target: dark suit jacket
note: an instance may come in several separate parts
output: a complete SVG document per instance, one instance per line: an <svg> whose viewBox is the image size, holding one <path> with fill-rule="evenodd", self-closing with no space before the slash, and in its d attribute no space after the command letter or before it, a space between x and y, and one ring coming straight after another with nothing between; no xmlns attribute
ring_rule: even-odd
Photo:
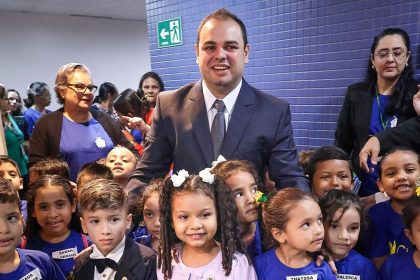
<svg viewBox="0 0 420 280"><path fill-rule="evenodd" d="M234 107L221 150L221 154L227 159L242 159L247 160L254 164L260 176L263 176L265 167L268 166L271 179L275 181L277 189L288 186L296 186L309 191L307 181L300 166L298 166L298 157L293 138L289 104L281 99L268 95L250 86L244 79ZM207 167L210 167L213 160L213 154L211 137L206 109L200 81L189 84L175 91L162 93L158 95L151 131L147 137L145 150L138 168L134 173L128 189L132 189L135 185L134 177L144 183L154 178L163 176L168 172L170 164L174 162L174 172L183 169L195 174Z"/></svg>
<svg viewBox="0 0 420 280"><path fill-rule="evenodd" d="M119 267L114 279L119 280L125 277L125 280L152 280L157 279L156 272L156 257L153 250L143 245L135 243L132 239L126 238L125 248L122 256L119 262ZM89 257L92 251L92 247L87 250L84 250L76 261L73 278L72 279L78 280L76 279L87 280L94 279L94 266Z"/></svg>
<svg viewBox="0 0 420 280"><path fill-rule="evenodd" d="M419 117L408 120L402 124L394 128L383 131L375 135L379 139L381 147L381 153L385 153L391 149L395 146L405 146L412 147L416 152L420 154L420 115Z"/></svg>
<svg viewBox="0 0 420 280"><path fill-rule="evenodd" d="M364 82L354 84L348 87L344 102L338 120L335 135L335 145L346 151L351 157L352 165L358 175L360 174L359 159L358 155L369 137L369 132L372 108L372 103L374 99L375 89L374 85ZM398 125L406 120L415 116L414 108L405 114L401 113L398 114ZM417 86L414 80L409 83L410 94L414 95L417 91Z"/></svg>

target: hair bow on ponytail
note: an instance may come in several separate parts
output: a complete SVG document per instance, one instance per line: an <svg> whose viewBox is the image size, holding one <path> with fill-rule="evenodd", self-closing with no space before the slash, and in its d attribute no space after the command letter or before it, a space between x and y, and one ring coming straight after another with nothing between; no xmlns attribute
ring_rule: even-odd
<svg viewBox="0 0 420 280"><path fill-rule="evenodd" d="M262 204L260 203L265 203L268 199L268 195L260 191L258 191L256 197L255 195L255 200L258 205Z"/></svg>
<svg viewBox="0 0 420 280"><path fill-rule="evenodd" d="M183 170L178 171L178 174L172 174L170 178L174 187L180 187L189 176L189 174L186 170L182 169Z"/></svg>

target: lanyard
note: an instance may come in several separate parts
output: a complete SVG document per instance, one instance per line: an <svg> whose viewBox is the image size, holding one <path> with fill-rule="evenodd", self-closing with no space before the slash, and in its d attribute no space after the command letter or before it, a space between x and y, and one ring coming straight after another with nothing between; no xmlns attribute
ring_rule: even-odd
<svg viewBox="0 0 420 280"><path fill-rule="evenodd" d="M378 90L376 85L375 90L376 102L377 102L379 114L381 125L384 130L386 129L389 120L390 119L386 118L386 121L384 121L385 116L382 115L382 112L380 104L380 100Z"/></svg>

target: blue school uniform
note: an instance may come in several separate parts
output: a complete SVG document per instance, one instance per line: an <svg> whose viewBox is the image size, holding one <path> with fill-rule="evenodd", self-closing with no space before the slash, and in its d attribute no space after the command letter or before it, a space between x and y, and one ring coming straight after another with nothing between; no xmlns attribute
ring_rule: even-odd
<svg viewBox="0 0 420 280"><path fill-rule="evenodd" d="M324 262L318 267L314 261L310 262L309 264L304 267L300 268L291 268L283 264L277 257L275 251L275 247L259 256L254 259L254 266L259 280L304 280L308 279L327 280L336 280L335 276L326 262Z"/></svg>
<svg viewBox="0 0 420 280"><path fill-rule="evenodd" d="M408 252L412 247L411 243L404 232L404 227L401 215L394 211L391 205L391 201L387 201L374 205L368 212L371 223L371 237L370 235L371 246L369 255L372 258L391 255L400 252Z"/></svg>
<svg viewBox="0 0 420 280"><path fill-rule="evenodd" d="M382 280L403 280L416 279L420 279L420 269L416 265L413 257L414 251L409 252L411 253L401 253L395 254L391 256L385 261L380 270L380 276Z"/></svg>
<svg viewBox="0 0 420 280"><path fill-rule="evenodd" d="M131 232L129 235L129 237L133 239L134 241L138 243L146 246L150 248L152 248L152 234L148 232L146 227L144 226L139 226L136 230Z"/></svg>
<svg viewBox="0 0 420 280"><path fill-rule="evenodd" d="M23 249L17 248L20 260L18 267L14 271L7 273L0 273L0 279L5 280L14 280L18 279L33 280L37 279L48 280L66 280L63 274L56 264L52 261L48 255L42 252Z"/></svg>
<svg viewBox="0 0 420 280"><path fill-rule="evenodd" d="M371 280L375 280L379 279L377 271L375 267L371 261L354 250L351 250L347 256L341 260L335 262L336 267L338 272L337 279L356 279Z"/></svg>
<svg viewBox="0 0 420 280"><path fill-rule="evenodd" d="M262 247L261 234L260 230L259 223L258 221L255 221L256 227L256 231L253 239L251 243L247 246L247 250L248 254L252 260L257 256L262 254Z"/></svg>
<svg viewBox="0 0 420 280"><path fill-rule="evenodd" d="M57 243L50 243L45 241L38 235L31 239L27 241L26 249L29 249L41 251L49 255L55 262L59 267L65 276L68 277L73 268L75 263L73 259L75 256L90 245L90 243L85 235L82 234L75 231L71 230L69 235L64 241Z"/></svg>

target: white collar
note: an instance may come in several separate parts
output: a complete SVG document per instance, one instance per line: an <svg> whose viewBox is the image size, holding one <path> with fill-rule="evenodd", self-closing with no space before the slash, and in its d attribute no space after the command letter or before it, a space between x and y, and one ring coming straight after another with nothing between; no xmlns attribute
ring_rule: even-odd
<svg viewBox="0 0 420 280"><path fill-rule="evenodd" d="M126 240L125 236L124 236L121 242L110 252L105 256L100 252L96 245L93 245L93 251L90 255L90 258L95 259L101 259L108 258L113 260L118 263L120 260L123 254L125 246L125 240Z"/></svg>
<svg viewBox="0 0 420 280"><path fill-rule="evenodd" d="M233 111L234 106L240 91L242 84L242 79L241 79L239 84L229 93L222 99L224 103L226 109L229 115L231 115ZM215 100L217 99L211 92L207 86L204 80L202 80L202 86L204 99L206 107L206 111L208 112L211 110Z"/></svg>

